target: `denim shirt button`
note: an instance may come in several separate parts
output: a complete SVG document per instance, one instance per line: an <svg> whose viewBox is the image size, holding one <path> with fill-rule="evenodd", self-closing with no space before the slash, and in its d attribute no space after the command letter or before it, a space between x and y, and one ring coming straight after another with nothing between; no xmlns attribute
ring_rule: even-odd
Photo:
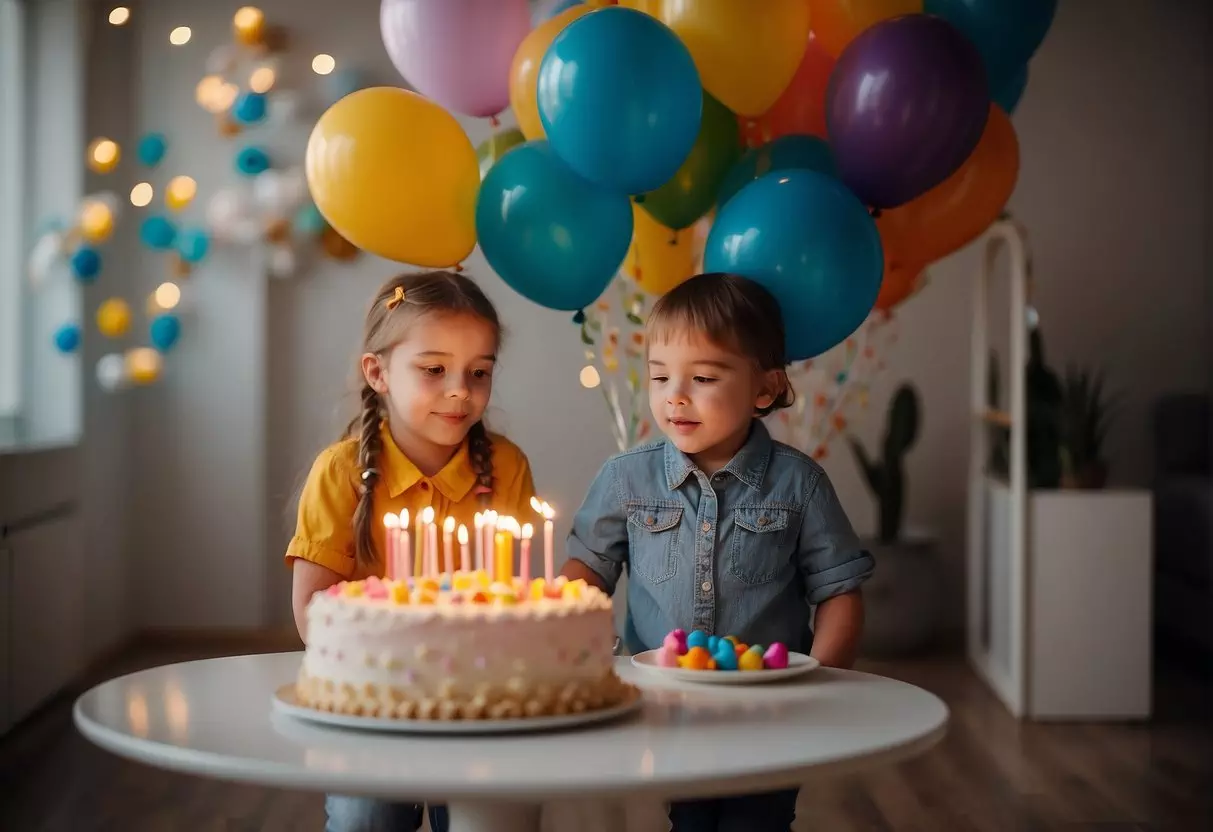
<svg viewBox="0 0 1213 832"><path fill-rule="evenodd" d="M705 532L709 532L712 528L710 523L708 522L704 522L702 526L703 531Z"/></svg>
<svg viewBox="0 0 1213 832"><path fill-rule="evenodd" d="M758 525L763 526L767 525L769 523L769 519L765 516L761 516L757 521Z"/></svg>
<svg viewBox="0 0 1213 832"><path fill-rule="evenodd" d="M655 524L655 517L649 515L645 521L646 525L651 526Z"/></svg>
<svg viewBox="0 0 1213 832"><path fill-rule="evenodd" d="M712 585L710 581L704 581L701 585L701 589L705 592L711 591Z"/></svg>

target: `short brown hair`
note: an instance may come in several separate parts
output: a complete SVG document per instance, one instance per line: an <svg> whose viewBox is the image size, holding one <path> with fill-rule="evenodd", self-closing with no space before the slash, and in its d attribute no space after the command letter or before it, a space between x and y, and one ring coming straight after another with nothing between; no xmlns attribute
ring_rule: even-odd
<svg viewBox="0 0 1213 832"><path fill-rule="evenodd" d="M647 341L666 340L673 334L691 331L701 333L715 344L749 358L760 371L783 370L787 367L785 328L780 306L774 296L757 282L738 275L726 273L707 273L691 277L658 299L651 310L646 326ZM776 410L791 406L795 400L795 394L785 375L782 388L770 405L757 411L759 416L765 416Z"/></svg>

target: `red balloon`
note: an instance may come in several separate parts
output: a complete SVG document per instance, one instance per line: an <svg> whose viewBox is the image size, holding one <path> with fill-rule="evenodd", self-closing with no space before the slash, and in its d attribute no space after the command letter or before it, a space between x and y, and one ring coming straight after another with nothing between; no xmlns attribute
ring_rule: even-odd
<svg viewBox="0 0 1213 832"><path fill-rule="evenodd" d="M792 80L776 102L766 113L754 119L739 118L743 141L747 147L756 147L785 135L804 134L827 138L826 115L826 93L835 58L826 53L817 37L811 33L804 56Z"/></svg>

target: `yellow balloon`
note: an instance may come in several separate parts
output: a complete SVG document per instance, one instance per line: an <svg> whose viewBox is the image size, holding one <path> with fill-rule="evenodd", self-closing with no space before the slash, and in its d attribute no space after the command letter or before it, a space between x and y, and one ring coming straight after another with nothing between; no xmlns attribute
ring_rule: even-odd
<svg viewBox="0 0 1213 832"><path fill-rule="evenodd" d="M126 354L125 359L127 374L133 383L140 385L146 385L155 382L160 375L163 361L161 354L157 351L149 347L139 347L129 350Z"/></svg>
<svg viewBox="0 0 1213 832"><path fill-rule="evenodd" d="M692 55L705 90L738 115L756 117L769 110L789 84L802 60L809 37L810 19L808 0L710 0L620 0L619 5L637 9L661 20L677 33Z"/></svg>
<svg viewBox="0 0 1213 832"><path fill-rule="evenodd" d="M120 298L112 298L103 302L99 307L96 314L96 320L98 328L102 335L113 338L120 337L126 334L131 324L131 311L129 305Z"/></svg>
<svg viewBox="0 0 1213 832"><path fill-rule="evenodd" d="M622 266L625 275L635 282L638 287L653 295L661 296L690 277L697 271L710 219L706 218L692 227L676 231L660 223L633 201L634 231L632 241Z"/></svg>
<svg viewBox="0 0 1213 832"><path fill-rule="evenodd" d="M362 250L399 262L432 268L455 266L470 254L475 245L475 205L480 182L479 165L474 148L456 119L428 98L399 88L371 87L343 97L320 117L309 137L304 169L314 202L326 221L341 235Z"/></svg>
<svg viewBox="0 0 1213 832"><path fill-rule="evenodd" d="M571 22L593 10L589 5L582 4L569 8L545 21L531 31L523 40L516 51L510 70L509 97L519 128L527 140L543 139L545 134L538 111L537 96L537 74L544 55L557 35Z"/></svg>

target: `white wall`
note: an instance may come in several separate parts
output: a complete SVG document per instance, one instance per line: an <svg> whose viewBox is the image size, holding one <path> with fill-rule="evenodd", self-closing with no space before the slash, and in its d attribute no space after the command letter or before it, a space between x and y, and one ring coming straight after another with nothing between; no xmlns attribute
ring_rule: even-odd
<svg viewBox="0 0 1213 832"><path fill-rule="evenodd" d="M1053 360L1103 361L1112 384L1127 391L1126 407L1109 440L1115 478L1142 483L1151 466L1145 415L1152 399L1166 390L1207 387L1210 374L1206 243L1209 223L1208 96L1191 90L1210 70L1207 5L1193 2L1159 8L1118 0L1105 3L1062 3L1049 38L1033 64L1031 85L1015 119L1023 151L1022 174L1011 206L1031 232L1037 277L1036 298ZM354 405L349 382L364 304L395 265L365 257L352 267L322 260L295 280L265 284L246 255L222 254L190 278L200 302L160 386L140 393L135 402L133 522L136 608L142 624L161 626L240 626L289 620L286 570L281 567L288 500L317 450L333 439ZM939 531L949 567L943 604L954 627L963 620L962 564L970 291L976 256L965 251L937 268L932 286L903 308L900 341L860 432L869 441L879 434L887 392L902 379L913 380L924 398L923 434L909 461L911 523ZM492 414L494 426L509 433L531 456L539 487L560 510L558 537L600 463L613 450L599 394L577 385L581 347L567 315L539 309L506 289L477 254L466 265L484 284L510 328ZM234 144L217 138L210 119L192 101L208 50L227 38L234 4L164 0L138 10L140 41L139 129L162 129L174 140L163 177L185 171L199 179L201 200L230 175ZM290 26L289 77L302 88L318 83L306 70L312 54L323 51L367 71L374 81L399 84L379 41L377 0L262 2L269 19ZM838 445L826 464L858 526L871 526L873 508L844 446ZM163 263L142 255L134 265L135 279L148 289L161 279ZM307 129L303 125L272 142L290 158L301 160ZM167 45L167 32L175 25L193 26L193 41L180 50ZM464 120L474 143L489 135L486 120Z"/></svg>

